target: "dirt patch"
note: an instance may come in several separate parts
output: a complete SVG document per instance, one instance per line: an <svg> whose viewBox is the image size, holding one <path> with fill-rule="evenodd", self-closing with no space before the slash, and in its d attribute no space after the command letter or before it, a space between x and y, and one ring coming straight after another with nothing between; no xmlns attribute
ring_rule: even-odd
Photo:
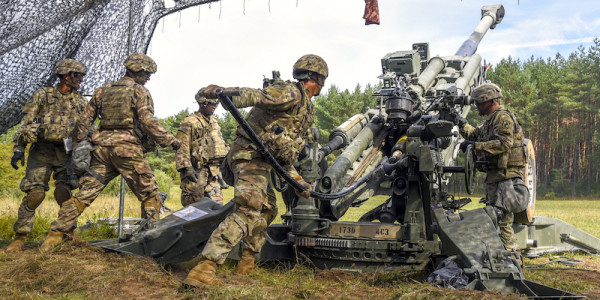
<svg viewBox="0 0 600 300"><path fill-rule="evenodd" d="M368 275L356 273L348 272L337 270L316 270L316 277L320 280L330 281L335 282L346 282L349 280L354 279L359 277L367 280L371 280L372 275Z"/></svg>

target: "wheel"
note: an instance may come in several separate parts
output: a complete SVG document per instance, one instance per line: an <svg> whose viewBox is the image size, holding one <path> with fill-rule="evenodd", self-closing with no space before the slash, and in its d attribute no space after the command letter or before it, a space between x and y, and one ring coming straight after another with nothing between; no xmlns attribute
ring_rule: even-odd
<svg viewBox="0 0 600 300"><path fill-rule="evenodd" d="M527 208L523 211L515 214L514 218L514 222L522 224L529 224L533 221L535 208L536 196L537 177L536 173L535 154L533 144L529 139L525 139L526 148L527 154L527 159L526 164L524 168L524 177L523 179L530 192L529 202Z"/></svg>
<svg viewBox="0 0 600 300"><path fill-rule="evenodd" d="M477 171L475 165L475 154L473 145L469 145L465 152L465 172L464 170L465 178L465 182L467 194L472 195L474 190L476 174Z"/></svg>

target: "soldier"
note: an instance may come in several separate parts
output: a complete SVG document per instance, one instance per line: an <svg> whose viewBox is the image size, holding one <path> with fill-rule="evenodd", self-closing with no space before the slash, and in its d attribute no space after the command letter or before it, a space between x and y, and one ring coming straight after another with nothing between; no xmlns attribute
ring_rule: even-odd
<svg viewBox="0 0 600 300"><path fill-rule="evenodd" d="M500 105L502 94L500 88L492 83L484 83L473 90L471 96L475 101L480 115L487 116L487 120L478 127L474 127L467 123L466 119L462 118L458 120L461 135L466 139L459 147L465 152L468 145L472 145L479 160L486 161L490 164L485 167L487 174L485 182L486 204L493 206L500 215L499 220L500 237L506 249L515 251L521 260L520 253L512 227L514 217L512 213L521 212L526 208L529 193L523 181L523 171L526 161L526 149L522 129L518 121L512 112Z"/></svg>
<svg viewBox="0 0 600 300"><path fill-rule="evenodd" d="M87 71L85 66L79 61L72 59L66 59L57 63L54 74L59 77L59 83L53 87L42 87L33 94L33 100L25 106L23 120L14 137L14 154L11 160L11 164L14 169L18 169L18 161L23 166L25 162L24 152L27 144L31 143L25 176L20 183L20 189L27 194L23 199L18 211L18 216L14 226L15 238L5 251L18 251L22 249L27 235L31 232L34 221L35 211L45 198L45 192L49 190L48 184L51 176L54 172L55 185L54 196L59 206L71 197L71 190L77 188L77 180L67 166L69 162L73 129L87 101L78 90Z"/></svg>
<svg viewBox="0 0 600 300"><path fill-rule="evenodd" d="M120 80L109 83L95 90L92 97L75 128L75 137L78 142L86 139L89 128L98 116L100 120L98 128L94 133L91 140L94 145L90 168L81 178L79 192L64 203L59 212L58 218L51 224L51 228L41 248L45 253L61 242L65 233L73 230L77 217L93 202L109 181L121 174L141 203L142 218L158 219L161 203L157 184L146 157L145 153L154 141L162 147L170 146L177 151L181 144L173 135L160 125L154 115L153 101L148 90L143 86L157 69L155 62L149 57L143 54L132 54L125 60L126 74Z"/></svg>
<svg viewBox="0 0 600 300"><path fill-rule="evenodd" d="M213 115L219 100L204 98L199 91L195 97L199 105L199 111L185 118L181 123L176 136L182 143L181 147L176 153L176 166L180 173L181 181L181 202L184 207L198 201L203 197L208 197L217 202L223 204L223 197L218 177L219 168L228 151L228 147L224 141L217 120Z"/></svg>
<svg viewBox="0 0 600 300"><path fill-rule="evenodd" d="M234 271L238 274L250 274L254 268L254 258L264 244L267 224L274 218L275 203L270 203L268 194L272 194L272 189L268 187L269 177L272 167L257 151L245 131L238 127L234 143L227 157L227 161L234 176L234 199L236 206L235 211L224 220L212 234L203 250L201 261L190 272L184 281L187 285L200 286L204 283L212 284L216 281L216 266L222 264L235 245L242 241L242 258ZM262 140L281 165L298 181L307 189L303 192L296 192L301 197L309 197L311 186L305 182L292 166L302 148L314 118L314 110L311 98L320 92L328 75L327 63L319 56L310 54L301 57L293 66L293 76L299 82L280 81L261 90L241 88L243 95L232 99L235 105L240 108L254 106L245 119ZM218 86L211 85L201 90L202 95L208 98L216 98L215 92Z"/></svg>

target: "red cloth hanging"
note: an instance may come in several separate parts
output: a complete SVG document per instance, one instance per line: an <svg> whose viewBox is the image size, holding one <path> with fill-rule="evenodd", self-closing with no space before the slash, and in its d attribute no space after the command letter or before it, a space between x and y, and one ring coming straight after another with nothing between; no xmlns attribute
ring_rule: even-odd
<svg viewBox="0 0 600 300"><path fill-rule="evenodd" d="M363 17L365 20L365 25L375 24L380 25L379 14L378 0L365 0L365 9Z"/></svg>

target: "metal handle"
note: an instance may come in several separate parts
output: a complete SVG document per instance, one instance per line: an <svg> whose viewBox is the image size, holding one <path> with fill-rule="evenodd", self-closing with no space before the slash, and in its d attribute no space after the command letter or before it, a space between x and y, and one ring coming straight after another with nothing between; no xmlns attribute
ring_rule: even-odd
<svg viewBox="0 0 600 300"><path fill-rule="evenodd" d="M230 90L218 89L214 92L220 97L221 96L231 97L236 96L240 96L242 95L242 91L240 90Z"/></svg>

